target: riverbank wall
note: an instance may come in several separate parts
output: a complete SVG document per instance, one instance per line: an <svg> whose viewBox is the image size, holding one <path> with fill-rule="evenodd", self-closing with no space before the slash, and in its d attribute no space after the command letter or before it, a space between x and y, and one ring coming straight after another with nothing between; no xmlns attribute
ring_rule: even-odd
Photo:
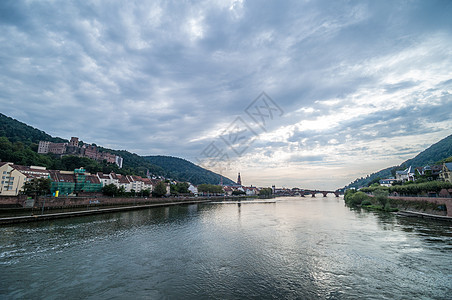
<svg viewBox="0 0 452 300"><path fill-rule="evenodd" d="M186 201L178 200L180 201L166 202L157 203L149 204L144 204L129 206L125 206L105 208L92 208L85 210L62 212L55 213L37 214L28 215L22 216L18 216L6 217L0 218L0 225L4 224L8 224L23 223L41 221L74 217L86 216L91 215L110 213L152 208L180 205L200 204L199 203L209 202L212 200L196 200Z"/></svg>
<svg viewBox="0 0 452 300"><path fill-rule="evenodd" d="M38 200L29 199L25 196L5 197L3 195L0 199L0 209L7 210L38 209L62 209L86 207L118 206L125 205L141 205L161 203L165 203L200 200L214 200L225 199L225 196L218 196L182 197L169 197L165 198L143 197L108 197L102 196L66 197L38 197ZM234 199L238 199L235 196ZM227 199L231 197L226 197Z"/></svg>
<svg viewBox="0 0 452 300"><path fill-rule="evenodd" d="M427 203L439 206L441 205L445 205L446 209L445 215L449 217L452 217L452 198L427 197L418 197L396 196L389 196L388 198L395 201L390 201L393 203L397 202L401 203L405 202L407 206L412 207L417 205L418 206L422 207L422 203ZM438 212L435 213L438 214ZM428 212L431 213L433 212Z"/></svg>

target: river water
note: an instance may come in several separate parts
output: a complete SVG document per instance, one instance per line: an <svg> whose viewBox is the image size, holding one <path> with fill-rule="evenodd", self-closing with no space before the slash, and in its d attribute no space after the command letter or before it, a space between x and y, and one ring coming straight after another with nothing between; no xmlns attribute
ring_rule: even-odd
<svg viewBox="0 0 452 300"><path fill-rule="evenodd" d="M0 299L7 299L427 299L452 299L452 223L398 217L393 215L352 210L345 206L341 197L316 198L278 198L275 203L204 204L159 208L0 227Z"/></svg>

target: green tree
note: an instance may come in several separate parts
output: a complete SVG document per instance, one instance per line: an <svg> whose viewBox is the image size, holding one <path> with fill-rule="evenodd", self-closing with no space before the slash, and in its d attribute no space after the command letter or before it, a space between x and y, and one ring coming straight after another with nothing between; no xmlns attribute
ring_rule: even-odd
<svg viewBox="0 0 452 300"><path fill-rule="evenodd" d="M170 187L171 193L174 194L187 194L191 192L188 190L189 186L189 184L185 182L177 182L176 184L172 184Z"/></svg>
<svg viewBox="0 0 452 300"><path fill-rule="evenodd" d="M388 194L389 194L387 190L381 189L377 189L373 191L373 195L374 195L376 201L381 204L381 205L384 209L388 203Z"/></svg>
<svg viewBox="0 0 452 300"><path fill-rule="evenodd" d="M259 191L259 195L262 197L270 197L272 194L272 190L273 192L272 188L264 188Z"/></svg>
<svg viewBox="0 0 452 300"><path fill-rule="evenodd" d="M126 187L122 186L118 188L118 192L117 194L118 196L122 196L125 195L126 191L125 192L125 188Z"/></svg>
<svg viewBox="0 0 452 300"><path fill-rule="evenodd" d="M116 185L112 184L107 184L109 185L105 185L102 189L102 193L105 195L110 196L117 196L119 191Z"/></svg>
<svg viewBox="0 0 452 300"><path fill-rule="evenodd" d="M353 206L361 205L362 202L366 200L369 200L370 197L368 195L361 191L349 190L347 190L344 196L344 199L347 204Z"/></svg>
<svg viewBox="0 0 452 300"><path fill-rule="evenodd" d="M149 197L151 193L149 189L145 189L141 191L141 195L144 197Z"/></svg>
<svg viewBox="0 0 452 300"><path fill-rule="evenodd" d="M222 186L210 184L200 184L198 187L198 192L203 193L209 193L220 194L224 192Z"/></svg>
<svg viewBox="0 0 452 300"><path fill-rule="evenodd" d="M23 188L23 192L27 195L34 195L35 199L37 199L39 195L44 195L50 193L51 184L51 180L48 178L33 178L32 180L25 182Z"/></svg>
<svg viewBox="0 0 452 300"><path fill-rule="evenodd" d="M160 181L155 187L153 193L153 195L157 197L161 197L165 195L166 195L167 191L166 184L162 181Z"/></svg>

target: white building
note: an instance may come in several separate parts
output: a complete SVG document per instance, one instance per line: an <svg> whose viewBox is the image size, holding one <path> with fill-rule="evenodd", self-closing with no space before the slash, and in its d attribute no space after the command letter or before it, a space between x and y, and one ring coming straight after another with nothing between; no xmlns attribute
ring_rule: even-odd
<svg viewBox="0 0 452 300"><path fill-rule="evenodd" d="M402 171L396 171L396 180L399 181L405 182L406 181L414 181L415 175L415 170L411 166L406 169Z"/></svg>
<svg viewBox="0 0 452 300"><path fill-rule="evenodd" d="M42 154L46 154L49 153L49 150L51 142L45 141L40 141L38 147L38 153Z"/></svg>
<svg viewBox="0 0 452 300"><path fill-rule="evenodd" d="M189 191L196 196L198 195L198 191L197 187L191 184L190 184L188 188Z"/></svg>

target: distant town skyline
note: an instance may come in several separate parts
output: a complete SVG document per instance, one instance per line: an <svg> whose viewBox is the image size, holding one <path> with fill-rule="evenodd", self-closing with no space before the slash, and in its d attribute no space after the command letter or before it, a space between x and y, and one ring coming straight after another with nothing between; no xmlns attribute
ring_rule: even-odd
<svg viewBox="0 0 452 300"><path fill-rule="evenodd" d="M452 1L245 1L231 0L186 2L146 1L131 3L111 1L84 2L1 1L0 7L0 105L2 113L58 137L78 136L81 140L108 148L123 149L142 155L169 155L184 158L235 180L239 171L245 185L311 188L331 190L341 187L358 178L387 167L399 164L452 133L452 32Z"/></svg>

